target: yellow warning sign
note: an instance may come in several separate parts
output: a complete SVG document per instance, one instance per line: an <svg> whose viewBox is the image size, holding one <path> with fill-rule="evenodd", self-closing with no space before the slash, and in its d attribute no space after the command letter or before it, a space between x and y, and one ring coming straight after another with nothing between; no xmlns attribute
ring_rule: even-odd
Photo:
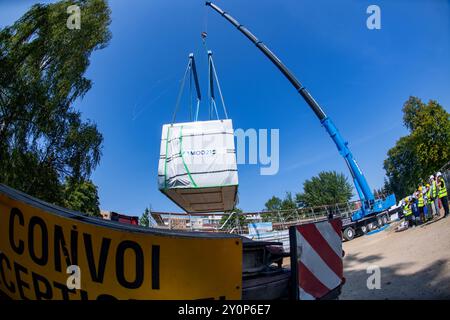
<svg viewBox="0 0 450 320"><path fill-rule="evenodd" d="M241 299L242 281L242 240L235 236L210 233L192 233L134 227L90 217L50 205L0 184L0 291L14 299L57 299L62 300L129 299Z"/></svg>

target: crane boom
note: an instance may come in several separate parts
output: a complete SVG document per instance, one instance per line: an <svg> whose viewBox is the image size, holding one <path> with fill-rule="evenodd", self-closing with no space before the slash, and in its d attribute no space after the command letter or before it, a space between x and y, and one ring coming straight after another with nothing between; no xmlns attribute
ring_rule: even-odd
<svg viewBox="0 0 450 320"><path fill-rule="evenodd" d="M370 188L364 175L348 147L348 142L346 142L331 119L325 113L321 107L308 91L293 74L269 48L246 28L230 15L222 10L222 9L210 1L206 1L206 5L209 6L232 24L262 51L265 55L281 72L290 82L306 102L318 118L336 145L341 155L343 156L350 171L358 194L363 204L363 209L370 209L374 202L374 196Z"/></svg>

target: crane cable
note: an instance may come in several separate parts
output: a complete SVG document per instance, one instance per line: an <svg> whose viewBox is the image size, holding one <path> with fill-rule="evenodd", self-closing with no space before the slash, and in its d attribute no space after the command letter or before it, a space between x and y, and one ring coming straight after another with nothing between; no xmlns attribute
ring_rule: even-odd
<svg viewBox="0 0 450 320"><path fill-rule="evenodd" d="M211 63L211 64L214 75L219 93L220 98L221 98L222 105L224 110L225 118L228 119L228 116L226 107L221 89L220 83L217 74L213 59L212 60L212 56L210 57ZM216 111L217 113L217 108Z"/></svg>
<svg viewBox="0 0 450 320"><path fill-rule="evenodd" d="M208 50L207 43L208 15L209 9L208 11L205 5L204 18L204 31L201 32L201 35L203 46L207 55L208 71L208 100L210 101L209 112L209 119L211 120L213 111L215 111L218 120L220 119L215 100L213 96L214 79L216 83L221 101L224 112L225 118L228 119L228 115L222 92L216 69L212 57L212 53ZM192 121L193 112L192 97L192 62L190 59L189 61L183 77L181 81L181 84L178 95L172 120L172 123L175 123L176 117L182 97L184 90L186 78L189 71L189 100L190 120ZM198 118L199 109L199 105L200 101L197 101L197 105L195 117L196 122Z"/></svg>
<svg viewBox="0 0 450 320"><path fill-rule="evenodd" d="M185 84L187 75L188 73L191 69L191 60L189 60L188 64L183 77L181 81L181 84L177 99L173 116L172 121L172 123L175 123L176 116L182 96L184 89Z"/></svg>
<svg viewBox="0 0 450 320"><path fill-rule="evenodd" d="M213 110L214 110L218 119L219 119L219 116L215 99L213 96L213 91L214 79L215 79L217 87L221 101L224 112L225 118L228 119L228 115L220 84L215 65L213 60L211 51L207 48L207 32L203 31L201 34L203 45L208 58L208 100L210 100L209 114L209 118L211 119Z"/></svg>

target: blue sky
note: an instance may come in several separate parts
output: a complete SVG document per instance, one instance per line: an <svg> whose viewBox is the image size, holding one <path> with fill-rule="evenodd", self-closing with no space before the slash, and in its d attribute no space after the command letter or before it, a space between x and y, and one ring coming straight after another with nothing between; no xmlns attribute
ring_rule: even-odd
<svg viewBox="0 0 450 320"><path fill-rule="evenodd" d="M91 178L98 185L102 209L138 215L149 205L157 211L180 211L157 188L157 166L162 125L171 121L179 85L191 51L196 55L202 89L206 96L206 58L200 35L201 31L208 31L208 46L213 52L229 115L235 128L280 129L280 172L273 176L261 176L259 165L239 165L239 206L246 211L260 210L272 195L283 196L286 191L299 192L303 181L323 170L335 170L349 174L344 162L333 143L306 104L273 65L238 31L199 0L182 1L110 0L113 38L106 49L94 53L86 76L94 81L93 89L74 106L83 112L83 116L96 122L104 137L103 158ZM450 111L450 1L443 0L349 1L285 0L232 1L218 0L218 4L251 30L272 49L308 89L335 123L349 143L372 188L383 186L383 162L387 152L406 131L402 124L401 106L411 94L427 101L434 98ZM0 0L0 27L13 23L36 1ZM381 7L382 30L369 30L366 26L366 9L372 3ZM178 119L188 121L186 105ZM207 118L206 104L202 105L201 119Z"/></svg>

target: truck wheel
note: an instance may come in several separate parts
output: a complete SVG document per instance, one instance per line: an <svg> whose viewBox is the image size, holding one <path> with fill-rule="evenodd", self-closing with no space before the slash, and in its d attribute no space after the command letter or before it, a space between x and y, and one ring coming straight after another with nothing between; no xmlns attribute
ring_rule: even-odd
<svg viewBox="0 0 450 320"><path fill-rule="evenodd" d="M355 232L353 228L351 227L347 227L344 231L343 233L344 239L348 241L352 240L355 236Z"/></svg>
<svg viewBox="0 0 450 320"><path fill-rule="evenodd" d="M385 225L388 224L389 220L387 216L388 215L383 215L382 220L383 220L383 224Z"/></svg>
<svg viewBox="0 0 450 320"><path fill-rule="evenodd" d="M377 219L377 223L378 227L382 227L384 224L382 217L378 217Z"/></svg>
<svg viewBox="0 0 450 320"><path fill-rule="evenodd" d="M360 229L362 233L363 234L367 234L369 232L369 228L368 225L363 225L363 227L362 225Z"/></svg>

